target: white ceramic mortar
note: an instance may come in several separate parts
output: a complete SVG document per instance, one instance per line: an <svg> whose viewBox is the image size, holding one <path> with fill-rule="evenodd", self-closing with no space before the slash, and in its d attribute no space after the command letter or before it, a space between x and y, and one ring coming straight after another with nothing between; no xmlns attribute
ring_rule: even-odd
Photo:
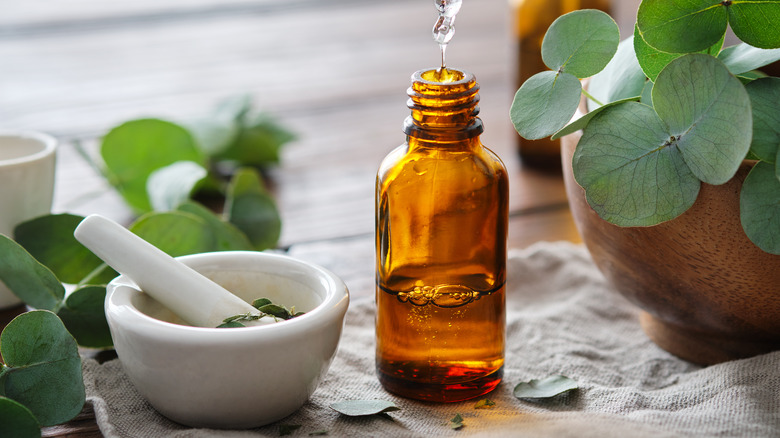
<svg viewBox="0 0 780 438"><path fill-rule="evenodd" d="M282 255L254 252L220 252L187 256L177 259L249 302L259 298L266 298L306 314L290 320L267 325L242 328L208 328L187 326L169 310L140 290L127 277L119 276L108 285L105 309L116 350L125 371L137 389L157 411L176 422L195 427L226 428L251 428L271 423L290 415L307 401L325 374L336 351L349 301L347 288L339 278L323 268Z"/></svg>

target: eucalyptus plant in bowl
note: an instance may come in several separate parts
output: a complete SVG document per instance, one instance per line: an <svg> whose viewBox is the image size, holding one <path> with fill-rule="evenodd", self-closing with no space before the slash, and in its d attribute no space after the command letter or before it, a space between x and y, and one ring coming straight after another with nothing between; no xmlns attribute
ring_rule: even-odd
<svg viewBox="0 0 780 438"><path fill-rule="evenodd" d="M634 34L620 43L617 25L605 12L584 9L559 17L548 30L542 45L542 57L550 70L531 77L517 91L510 114L518 133L525 138L562 137L564 177L575 222L594 260L614 288L645 310L639 318L649 336L660 346L681 357L705 364L754 355L780 348L780 79L756 71L780 58L780 1L643 0L638 11ZM723 48L728 25L743 43ZM590 78L583 90L581 79ZM579 107L585 114L574 118Z"/></svg>

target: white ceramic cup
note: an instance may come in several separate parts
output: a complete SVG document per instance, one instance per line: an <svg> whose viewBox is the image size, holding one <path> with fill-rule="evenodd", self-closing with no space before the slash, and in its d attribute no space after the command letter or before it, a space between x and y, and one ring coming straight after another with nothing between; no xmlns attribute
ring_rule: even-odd
<svg viewBox="0 0 780 438"><path fill-rule="evenodd" d="M12 238L14 227L21 222L49 213L52 205L57 143L56 139L46 134L26 131L10 131L0 130L0 233ZM0 281L0 309L17 305L22 302Z"/></svg>

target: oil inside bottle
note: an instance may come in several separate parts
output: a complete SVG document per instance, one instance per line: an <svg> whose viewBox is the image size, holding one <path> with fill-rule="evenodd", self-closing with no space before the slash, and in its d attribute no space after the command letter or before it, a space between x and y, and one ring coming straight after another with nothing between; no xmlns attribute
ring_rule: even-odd
<svg viewBox="0 0 780 438"><path fill-rule="evenodd" d="M402 396L429 401L452 402L469 399L489 392L500 382L503 372L505 337L505 314L506 244L508 212L508 176L501 160L478 140L484 128L478 117L478 86L473 75L461 71L446 69L419 71L413 75L408 102L411 112L404 125L407 141L388 155L380 166L377 179L376 230L377 269L376 366L379 380L388 391Z"/></svg>

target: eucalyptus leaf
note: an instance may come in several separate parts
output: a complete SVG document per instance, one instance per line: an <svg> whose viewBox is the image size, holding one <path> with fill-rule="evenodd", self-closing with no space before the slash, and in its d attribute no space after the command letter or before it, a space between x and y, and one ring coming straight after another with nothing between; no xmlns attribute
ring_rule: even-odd
<svg viewBox="0 0 780 438"><path fill-rule="evenodd" d="M73 235L76 226L83 220L82 216L67 214L56 214L43 216L24 222L16 227L14 233L14 239L37 260L51 270L59 280L66 283L77 284L104 262L77 241Z"/></svg>
<svg viewBox="0 0 780 438"><path fill-rule="evenodd" d="M81 360L76 342L56 315L48 311L39 310L26 313L18 316L7 325L0 336L0 351L8 369L5 375L0 393L26 406L35 416L42 426L49 426L66 422L81 412L85 401L85 390L82 378Z"/></svg>
<svg viewBox="0 0 780 438"><path fill-rule="evenodd" d="M728 2L731 5L727 7L729 22L734 33L739 39L755 47L769 49L780 47L780 33L777 26L780 21L780 0L750 0L737 0Z"/></svg>
<svg viewBox="0 0 780 438"><path fill-rule="evenodd" d="M754 80L745 86L752 104L753 134L750 149L751 153L763 161L774 163L780 147L780 78L772 77Z"/></svg>
<svg viewBox="0 0 780 438"><path fill-rule="evenodd" d="M130 231L173 257L185 255L212 251L216 245L216 240L207 223L197 216L187 213L174 211L172 212L153 212L142 216L129 227Z"/></svg>
<svg viewBox="0 0 780 438"><path fill-rule="evenodd" d="M673 61L659 74L652 91L653 105L658 115L669 127L670 136L679 137L678 144L686 164L701 181L715 185L724 183L732 177L749 150L752 134L752 121L750 99L744 87L717 58L703 54L688 54Z"/></svg>
<svg viewBox="0 0 780 438"><path fill-rule="evenodd" d="M192 214L204 220L208 225L216 240L216 246L213 250L220 251L230 251L253 250L254 248L246 235L234 225L221 219L211 211L197 202L191 201L186 201L178 206L177 210L183 212Z"/></svg>
<svg viewBox="0 0 780 438"><path fill-rule="evenodd" d="M726 9L720 0L683 0L679 1L657 0L643 0L640 5L637 14L637 24L641 35L648 44L660 51L672 53L689 53L703 50L713 45L724 36L727 26L728 18Z"/></svg>
<svg viewBox="0 0 780 438"><path fill-rule="evenodd" d="M640 98L640 102L649 106L652 106L652 91L654 84L652 81L647 81L642 91Z"/></svg>
<svg viewBox="0 0 780 438"><path fill-rule="evenodd" d="M587 103L590 112L602 105L633 97L639 96L648 81L638 62L634 51L633 36L622 41L618 46L616 54L603 70L589 79L588 91L598 102L589 99Z"/></svg>
<svg viewBox="0 0 780 438"><path fill-rule="evenodd" d="M493 401L489 399L481 399L474 405L474 409L491 409L495 407L496 403Z"/></svg>
<svg viewBox="0 0 780 438"><path fill-rule="evenodd" d="M259 174L255 169L246 167L237 170L231 181L228 191L225 208L229 222L233 224L247 236L256 250L263 250L275 246L281 233L281 219L274 200L265 189Z"/></svg>
<svg viewBox="0 0 780 438"><path fill-rule="evenodd" d="M381 400L346 400L331 404L330 407L334 410L344 415L351 416L365 416L391 412L401 410L393 402Z"/></svg>
<svg viewBox="0 0 780 438"><path fill-rule="evenodd" d="M777 176L773 165L759 161L749 173L742 186L740 197L740 216L743 229L750 240L765 252L780 255L780 237L777 232L780 228L780 181Z"/></svg>
<svg viewBox="0 0 780 438"><path fill-rule="evenodd" d="M451 429L456 430L458 430L464 427L464 420L460 414L456 412L456 415L449 421L449 425Z"/></svg>
<svg viewBox="0 0 780 438"><path fill-rule="evenodd" d="M524 138L533 140L549 136L560 130L570 121L578 106L582 89L579 80L574 76L567 73L558 73L550 71L546 71L537 74L528 79L517 91L510 109L510 117L518 133Z"/></svg>
<svg viewBox="0 0 780 438"><path fill-rule="evenodd" d="M639 97L633 97L613 102L597 108L591 111L579 118L551 136L551 139L554 140L577 131L585 128L590 120L596 115L603 110L622 103L633 101L637 101Z"/></svg>
<svg viewBox="0 0 780 438"><path fill-rule="evenodd" d="M642 37L637 26L635 26L634 39L634 47L637 59L645 74L650 80L654 82L660 72L667 64L683 55L682 53L669 53L658 50L649 45ZM704 53L717 56L724 42L725 35L726 34L712 46L702 51Z"/></svg>
<svg viewBox="0 0 780 438"><path fill-rule="evenodd" d="M0 436L11 438L41 438L41 433L40 426L37 420L31 411L21 404L6 397L0 396Z"/></svg>
<svg viewBox="0 0 780 438"><path fill-rule="evenodd" d="M228 98L220 102L209 116L198 120L192 123L186 123L187 127L196 139L199 147L206 155L213 156L225 152L235 141L242 128L244 118L251 109L251 97L247 95L241 95Z"/></svg>
<svg viewBox="0 0 780 438"><path fill-rule="evenodd" d="M770 64L780 60L780 49L760 49L743 43L725 48L718 54L718 58L726 65L730 72L736 75L743 74Z"/></svg>
<svg viewBox="0 0 780 438"><path fill-rule="evenodd" d="M152 171L147 180L146 188L150 204L155 211L169 211L174 209L180 204L189 199L197 184L207 176L208 172L203 166L192 161L178 161Z"/></svg>
<svg viewBox="0 0 780 438"><path fill-rule="evenodd" d="M544 63L553 71L568 73L578 78L590 77L603 69L614 55L620 38L618 26L608 14L594 9L583 9L574 11L561 16L554 21L546 32L542 43L541 52Z"/></svg>
<svg viewBox="0 0 780 438"><path fill-rule="evenodd" d="M264 114L249 116L234 142L222 153L216 155L216 159L227 160L233 160L243 165L262 166L279 162L281 147L296 137L280 125L275 120Z"/></svg>
<svg viewBox="0 0 780 438"><path fill-rule="evenodd" d="M132 208L139 212L146 212L152 209L146 190L147 179L153 171L179 161L191 161L202 164L205 160L193 137L185 128L167 121L156 119L141 119L127 122L114 128L103 138L100 151L112 183Z"/></svg>
<svg viewBox="0 0 780 438"><path fill-rule="evenodd" d="M88 286L76 290L69 294L62 308L56 313L80 346L92 348L106 348L111 347L113 343L104 310L106 291L105 286Z"/></svg>
<svg viewBox="0 0 780 438"><path fill-rule="evenodd" d="M527 382L522 382L516 385L513 391L514 396L521 399L547 399L574 390L578 389L578 385L576 381L565 376L559 375L554 375L541 379L533 379Z"/></svg>
<svg viewBox="0 0 780 438"><path fill-rule="evenodd" d="M37 309L56 310L60 307L65 293L65 289L52 271L37 261L20 245L4 235L0 235L0 279L13 293L27 304Z"/></svg>
<svg viewBox="0 0 780 438"><path fill-rule="evenodd" d="M241 323L234 321L229 321L231 322L226 322L219 325L215 328L236 328L245 327L245 325Z"/></svg>
<svg viewBox="0 0 780 438"><path fill-rule="evenodd" d="M279 435L282 436L287 436L292 434L293 432L302 427L302 425L280 424L279 427Z"/></svg>
<svg viewBox="0 0 780 438"><path fill-rule="evenodd" d="M256 308L261 312L282 319L290 319L292 316L290 312L285 308L281 306L274 304L265 304Z"/></svg>
<svg viewBox="0 0 780 438"><path fill-rule="evenodd" d="M670 139L667 126L663 123L653 109L641 103L627 102L605 109L594 117L586 127L575 151L573 162L573 172L576 180L585 190L588 203L603 219L620 226L648 226L672 219L685 211L695 202L701 184L685 163L679 148Z"/></svg>

